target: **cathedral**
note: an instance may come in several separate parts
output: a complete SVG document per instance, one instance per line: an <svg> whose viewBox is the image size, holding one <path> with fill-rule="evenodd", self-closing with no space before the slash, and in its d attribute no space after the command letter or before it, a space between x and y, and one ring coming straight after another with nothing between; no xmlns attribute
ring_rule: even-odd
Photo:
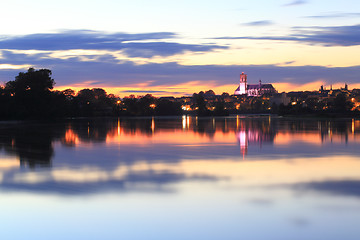
<svg viewBox="0 0 360 240"><path fill-rule="evenodd" d="M268 93L272 94L277 92L273 86L271 85L273 84L262 84L260 79L259 84L247 84L247 75L242 72L242 74L240 76L240 82L238 87L235 91L234 95L238 95L257 96L261 96L264 94Z"/></svg>

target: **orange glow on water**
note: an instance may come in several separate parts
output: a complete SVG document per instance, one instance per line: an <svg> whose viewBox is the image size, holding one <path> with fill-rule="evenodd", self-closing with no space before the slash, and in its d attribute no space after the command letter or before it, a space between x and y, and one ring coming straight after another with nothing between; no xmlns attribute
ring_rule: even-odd
<svg viewBox="0 0 360 240"><path fill-rule="evenodd" d="M68 145L76 145L80 142L79 139L78 135L70 128L71 129L68 129L65 133L65 135L63 139L63 142Z"/></svg>
<svg viewBox="0 0 360 240"><path fill-rule="evenodd" d="M60 141L65 146L79 147L79 151L93 151L94 157L90 165L83 159L83 164L72 169L68 163L59 167L55 165L50 174L45 174L41 171L37 172L15 173L11 181L18 183L34 184L48 181L80 183L102 182L125 179L131 174L149 171L156 173L170 172L188 176L214 176L220 179L231 179L235 185L252 184L272 184L293 183L312 180L317 181L329 178L358 177L359 162L356 156L341 152L341 158L337 155L327 155L325 148L330 150L334 146L345 146L350 145L354 150L354 144L360 143L360 125L358 120L346 121L343 125L333 126L336 122L326 121L310 122L304 121L300 123L286 120L282 122L277 118L264 117L253 119L239 116L232 118L200 118L188 116L162 121L156 118L124 119L118 119L105 123L101 121L97 128L94 122L83 121L81 126L68 124L64 126L65 130ZM4 173L20 167L20 163L27 159L12 159L4 157L0 159L0 181ZM102 153L115 153L115 163L110 169L102 168L107 166ZM314 155L309 156L301 154L304 147L309 147ZM128 157L139 153L139 158L132 162L126 162ZM154 154L156 158L146 159L146 155ZM282 149L290 149L291 153L286 152L282 153ZM12 148L17 149L15 140ZM60 163L65 159L56 159ZM176 157L173 163L173 153ZM316 153L322 151L321 155ZM285 155L281 157L276 154ZM101 152L98 156L97 151Z"/></svg>

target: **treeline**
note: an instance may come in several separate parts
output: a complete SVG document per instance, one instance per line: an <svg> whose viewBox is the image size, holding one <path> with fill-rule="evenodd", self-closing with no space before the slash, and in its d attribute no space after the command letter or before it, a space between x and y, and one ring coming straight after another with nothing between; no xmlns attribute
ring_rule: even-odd
<svg viewBox="0 0 360 240"><path fill-rule="evenodd" d="M26 72L20 72L13 81L8 81L4 86L0 87L0 119L22 119L45 118L74 117L116 116L136 116L159 115L178 115L182 113L181 107L180 103L176 103L166 100L160 100L150 95L146 95L142 98L128 97L121 100L113 94L107 94L105 90L100 88L87 89L83 89L76 93L71 89L67 89L63 91L56 91L52 90L56 82L51 77L52 73L51 70L45 69L36 70L31 68Z"/></svg>
<svg viewBox="0 0 360 240"><path fill-rule="evenodd" d="M242 114L246 113L255 114L261 113L285 115L303 115L336 116L360 116L360 111L353 105L359 95L350 95L340 91L333 96L319 98L312 93L304 96L298 94L290 96L287 106L282 103L275 103L274 96L265 94L258 97L236 96L225 93L217 95L211 90L204 92L195 93L190 97L172 98L174 97L157 98L149 94L141 97L129 96L122 99L112 94L107 94L105 90L100 88L84 89L77 92L71 89L60 91L53 90L55 82L51 77L51 70L45 69L36 70L31 68L26 72L20 72L13 81L8 81L4 86L0 86L0 119L38 119L71 117L138 116L165 116L187 114L202 116L226 116L230 114Z"/></svg>

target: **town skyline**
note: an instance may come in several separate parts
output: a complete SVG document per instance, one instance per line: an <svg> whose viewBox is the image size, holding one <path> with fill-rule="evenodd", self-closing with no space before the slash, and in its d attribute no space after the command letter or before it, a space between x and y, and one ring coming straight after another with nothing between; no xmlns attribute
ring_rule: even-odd
<svg viewBox="0 0 360 240"><path fill-rule="evenodd" d="M93 1L85 5L80 1L75 2L67 0L58 3L35 0L30 4L23 0L17 0L4 3L5 12L0 16L0 20L5 23L0 26L0 83L5 83L18 73L31 67L51 69L57 82L55 89L62 90L69 88L76 90L87 88L101 88L122 97L132 94L139 95L150 93L156 96L181 96L207 89L211 89L218 93L225 92L231 93L238 80L239 73L246 72L249 76L249 83L257 83L259 79L272 84L280 92L290 89L301 91L316 89L321 85L341 88L346 82L351 88L360 88L360 64L357 59L360 54L360 27L359 23L360 13L353 10L360 9L360 3L353 0L325 3L319 0L281 0L274 2L259 0L248 2L228 0L222 2L184 1L175 4L159 0L148 2L141 0L131 2L119 1L109 1L105 4L101 1Z"/></svg>

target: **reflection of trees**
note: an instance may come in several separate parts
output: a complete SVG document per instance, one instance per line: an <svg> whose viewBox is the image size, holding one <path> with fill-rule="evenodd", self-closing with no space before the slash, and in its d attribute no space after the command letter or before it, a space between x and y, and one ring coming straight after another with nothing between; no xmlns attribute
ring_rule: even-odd
<svg viewBox="0 0 360 240"><path fill-rule="evenodd" d="M102 142L106 141L106 137L109 131L115 127L115 123L117 122L112 120L110 121L102 119L94 119L96 120L80 121L75 121L71 123L69 123L69 128L78 136L81 141L86 142Z"/></svg>
<svg viewBox="0 0 360 240"><path fill-rule="evenodd" d="M213 138L215 134L216 130L216 122L215 118L207 118L203 119L198 119L195 125L193 124L192 128L191 126L192 131L208 137L211 138ZM219 122L218 123L219 125Z"/></svg>
<svg viewBox="0 0 360 240"><path fill-rule="evenodd" d="M216 133L230 134L237 137L242 151L246 153L248 145L261 145L264 143L273 143L275 137L279 132L293 134L297 134L318 133L321 137L322 141L332 141L333 136L339 136L347 141L350 135L357 135L360 131L360 120L308 120L271 118L267 117L258 118L242 118L238 117L226 118L217 118L209 117L205 118L191 117L186 117L180 118L176 117L174 118L127 118L119 119L115 118L103 119L80 119L48 123L27 123L6 125L2 125L0 132L0 146L6 153L18 156L22 166L36 167L40 166L47 167L51 166L51 159L54 154L53 143L58 140L65 146L75 146L80 142L105 142L108 136L115 136L119 134L151 137L163 131L186 131L206 137L209 139L213 139Z"/></svg>
<svg viewBox="0 0 360 240"><path fill-rule="evenodd" d="M333 135L338 135L344 137L344 138L347 143L350 133L351 135L353 131L351 122L339 121L334 121L330 122L326 121L328 122L319 122L319 128L321 136L322 141L326 141L328 138L331 142Z"/></svg>
<svg viewBox="0 0 360 240"><path fill-rule="evenodd" d="M277 121L276 127L278 131L286 132L291 133L319 133L323 142L328 141L332 141L333 137L337 136L342 138L348 141L349 136L353 134L357 134L360 130L360 124L359 120L350 120L352 119L344 120L329 120L323 119L319 120L311 119L304 120L300 119L300 120L295 119L293 120L285 120Z"/></svg>
<svg viewBox="0 0 360 240"><path fill-rule="evenodd" d="M125 134L130 135L134 135L138 134L145 135L150 135L153 133L153 129L154 127L152 123L156 121L152 119L154 118L148 118L134 119L131 118L127 119L121 119L120 124L121 128ZM159 127L157 126L155 125L155 127Z"/></svg>
<svg viewBox="0 0 360 240"><path fill-rule="evenodd" d="M23 166L29 166L31 169L38 166L43 167L47 167L51 166L51 159L53 155L53 150L52 143L54 139L58 138L63 135L62 128L55 127L50 125L22 125L18 124L12 126L5 129L1 129L0 145L7 153L19 156L20 164Z"/></svg>

